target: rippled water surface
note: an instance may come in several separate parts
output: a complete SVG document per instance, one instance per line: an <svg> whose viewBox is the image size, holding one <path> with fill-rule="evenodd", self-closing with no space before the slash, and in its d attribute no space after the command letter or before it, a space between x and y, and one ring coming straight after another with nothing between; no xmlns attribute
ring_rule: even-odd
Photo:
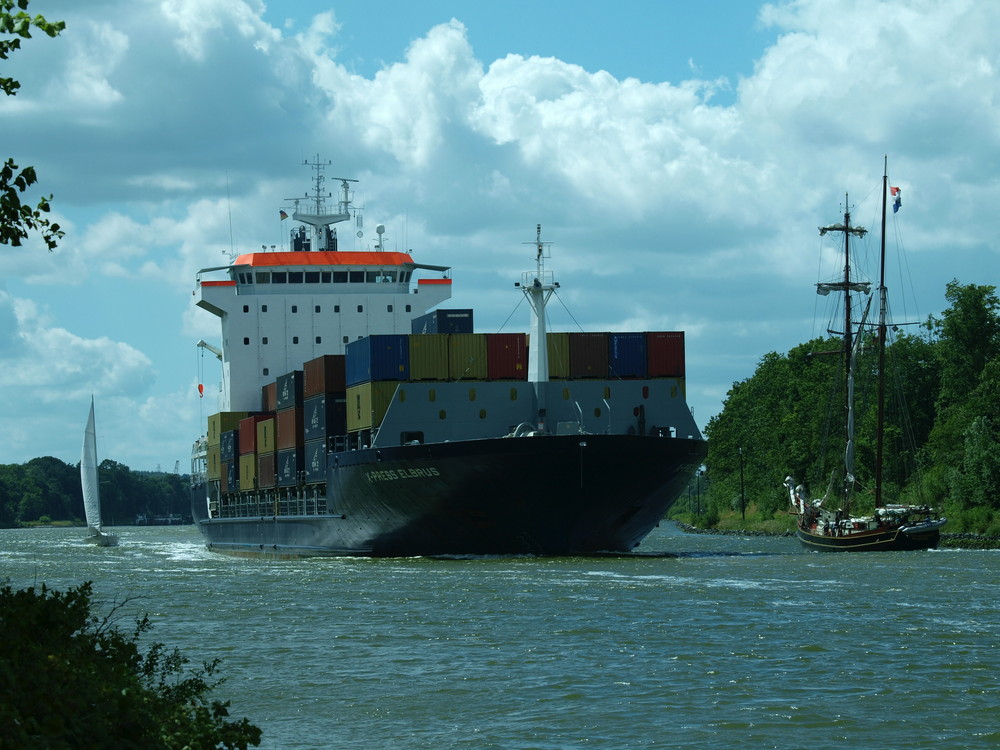
<svg viewBox="0 0 1000 750"><path fill-rule="evenodd" d="M995 748L1000 746L1000 613L997 608L999 553L952 550L911 553L818 554L802 551L794 539L685 535L666 523L641 545L647 556L602 558L322 559L271 562L224 557L205 550L194 527L125 528L118 548L100 549L84 544L82 529L0 530L0 577L16 587L42 583L61 589L91 579L101 606L130 596L135 614L150 614L154 639L179 648L196 664L218 657L226 682L215 694L264 730L263 748L735 748Z"/></svg>

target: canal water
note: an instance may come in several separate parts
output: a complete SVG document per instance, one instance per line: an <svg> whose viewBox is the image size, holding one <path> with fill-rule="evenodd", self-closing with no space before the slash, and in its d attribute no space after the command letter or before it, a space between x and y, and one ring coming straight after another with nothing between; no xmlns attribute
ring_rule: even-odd
<svg viewBox="0 0 1000 750"><path fill-rule="evenodd" d="M44 583L57 590L92 580L99 613L128 596L134 615L148 614L153 622L152 639L180 649L195 665L218 657L225 682L214 694L263 729L263 748L539 748L932 748L939 750L1000 747L1000 552L947 550L912 553L821 554L803 551L793 538L690 535L663 523L631 557L541 558L245 560L207 552L194 526L122 528L120 547L100 549L83 543L83 529L0 530L0 578L17 588Z"/></svg>

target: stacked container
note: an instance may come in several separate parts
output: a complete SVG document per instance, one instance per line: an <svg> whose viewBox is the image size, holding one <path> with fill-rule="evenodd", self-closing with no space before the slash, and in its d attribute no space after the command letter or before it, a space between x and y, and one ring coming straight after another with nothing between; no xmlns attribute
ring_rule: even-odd
<svg viewBox="0 0 1000 750"><path fill-rule="evenodd" d="M247 412L219 412L208 417L208 430L207 441L208 445L207 458L207 478L211 481L223 481L228 485L230 477L228 473L228 469L224 470L221 454L221 445L224 434L238 429L239 421L247 416ZM227 452L232 456L236 445L231 445ZM232 464L232 457L229 463Z"/></svg>
<svg viewBox="0 0 1000 750"><path fill-rule="evenodd" d="M305 363L303 420L304 458L304 472L306 484L326 481L326 457L331 437L347 434L346 410L346 363L344 355L327 355Z"/></svg>
<svg viewBox="0 0 1000 750"><path fill-rule="evenodd" d="M276 378L276 410L275 426L277 458L277 486L296 486L303 467L304 453L303 424L303 370L296 370Z"/></svg>

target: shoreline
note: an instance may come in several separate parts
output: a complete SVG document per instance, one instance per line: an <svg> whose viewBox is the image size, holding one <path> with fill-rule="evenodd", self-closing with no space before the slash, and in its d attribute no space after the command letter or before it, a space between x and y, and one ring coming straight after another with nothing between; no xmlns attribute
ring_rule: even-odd
<svg viewBox="0 0 1000 750"><path fill-rule="evenodd" d="M1000 537L981 535L964 532L962 533L941 533L939 548L960 549L1000 549ZM681 521L673 520L672 522L682 531L686 533L731 536L760 537L794 537L796 533L792 530L780 532L772 532L744 529L707 529L696 527Z"/></svg>

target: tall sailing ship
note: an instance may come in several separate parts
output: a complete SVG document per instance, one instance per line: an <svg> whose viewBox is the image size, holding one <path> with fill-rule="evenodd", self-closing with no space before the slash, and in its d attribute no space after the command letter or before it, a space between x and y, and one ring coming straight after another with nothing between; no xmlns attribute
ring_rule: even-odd
<svg viewBox="0 0 1000 750"><path fill-rule="evenodd" d="M291 250L244 253L225 267L202 269L197 278L198 305L221 319L221 347L199 342L221 360L220 411L208 418L207 435L195 443L193 466L193 515L210 549L231 554L275 556L346 555L391 556L463 554L565 554L632 551L657 524L703 460L707 447L685 402L683 332L548 333L544 306L560 286L544 265L550 249L536 229L534 267L515 284L533 309L530 333L474 333L472 310L434 309L452 296L451 268L416 262L409 253L384 248L384 226L377 225L372 249L342 249L335 225L354 221L358 238L364 236L360 213L353 203L352 179L340 178L339 202L332 211L325 206L324 163L315 158L312 193L292 210Z"/></svg>
<svg viewBox="0 0 1000 750"><path fill-rule="evenodd" d="M793 513L797 516L797 537L806 548L821 551L893 551L935 548L946 520L926 505L885 503L882 471L885 430L885 351L888 327L885 275L886 244L885 231L889 188L886 168L882 181L880 268L878 299L877 347L878 357L876 443L874 474L874 514L851 513L858 487L855 471L855 424L856 420L855 379L858 369L858 356L872 301L871 284L854 277L852 270L851 237L860 238L867 234L866 228L853 225L846 197L843 223L820 228L820 234L837 233L843 235L844 269L842 280L817 284L818 294L839 293L843 295L843 334L845 432L844 461L839 483L833 480L822 498L810 499L805 488L788 475L785 480ZM852 292L868 297L859 324L853 321Z"/></svg>

